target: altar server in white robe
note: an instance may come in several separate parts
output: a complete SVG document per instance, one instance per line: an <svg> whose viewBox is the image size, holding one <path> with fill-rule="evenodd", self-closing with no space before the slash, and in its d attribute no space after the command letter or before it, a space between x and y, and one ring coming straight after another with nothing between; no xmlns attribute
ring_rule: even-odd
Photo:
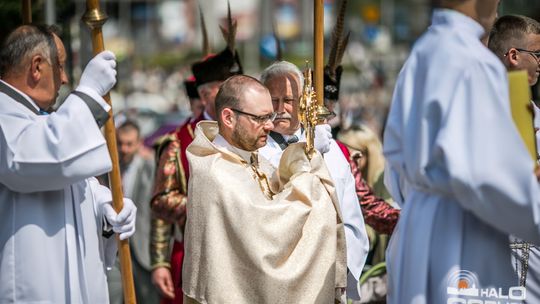
<svg viewBox="0 0 540 304"><path fill-rule="evenodd" d="M490 33L488 46L497 56L508 70L523 70L527 71L529 85L534 86L538 80L540 68L540 23L533 19L525 16L515 15L507 15L498 18ZM525 243L518 239L511 237L511 247L516 247L513 251L514 257L514 265L519 276L520 284L524 284L527 288L527 303L540 303L540 249L539 244L526 244L530 248L525 247ZM540 131L540 110L533 100L531 104L534 110L534 127L536 130L537 147L539 147Z"/></svg>
<svg viewBox="0 0 540 304"><path fill-rule="evenodd" d="M102 97L116 83L115 58L111 52L100 53L89 62L83 73L78 87L55 112L49 113L61 85L67 83L67 76L64 70L66 54L63 44L52 28L26 25L15 29L6 39L0 51L0 299L0 303L108 303L105 266L113 262L116 254L115 238L104 237L111 228L124 239L133 234L136 208L130 200L125 200L123 209L118 215L111 206L111 194L107 188L99 185L94 176L105 173L111 169L111 162L104 139L99 128L108 118L109 107Z"/></svg>
<svg viewBox="0 0 540 304"><path fill-rule="evenodd" d="M365 263L369 249L369 242L366 231L363 217L357 195L355 191L355 182L349 165L337 143L332 137L330 125L326 124L315 126L315 148L323 154L324 160L334 183L339 203L343 217L347 248L347 264L349 272L348 278L347 295L357 299L357 283ZM261 155L270 161L274 167L278 167L283 151L289 142L305 142L305 134L302 130L298 117L299 98L302 92L303 84L303 75L295 65L286 61L280 61L271 65L264 70L260 79L270 92L274 109L277 114L277 118L274 122L275 127L268 138L266 146L259 149Z"/></svg>
<svg viewBox="0 0 540 304"><path fill-rule="evenodd" d="M533 173L534 165L513 123L510 111L508 85L506 71L500 60L479 41L490 29L496 17L499 0L453 0L439 2L439 7L434 10L430 28L416 43L398 78L384 136L384 153L390 166L391 181L402 181L387 185L396 201L402 205L401 216L387 251L387 259L389 278L389 303L446 303L449 298L448 287L501 288L503 295L507 295L510 287L519 285L512 266L507 237L511 234L534 243L540 243L540 187ZM400 186L405 187L406 192L400 191Z"/></svg>

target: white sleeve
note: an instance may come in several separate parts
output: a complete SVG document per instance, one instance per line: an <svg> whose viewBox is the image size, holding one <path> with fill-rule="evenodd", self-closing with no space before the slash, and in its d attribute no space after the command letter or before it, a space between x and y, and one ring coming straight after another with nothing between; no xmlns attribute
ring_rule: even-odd
<svg viewBox="0 0 540 304"><path fill-rule="evenodd" d="M109 188L102 185L95 178L91 178L88 180L91 188L94 199L94 207L96 211L97 220L100 225L99 227L105 227L105 218L103 214L101 204L112 202L112 194ZM105 266L109 269L115 264L118 249L117 246L116 233L108 237L101 236L103 246L104 260Z"/></svg>
<svg viewBox="0 0 540 304"><path fill-rule="evenodd" d="M0 103L0 182L13 191L27 193L31 192L57 190L75 182L110 171L111 163L106 144L91 110L81 98L72 93L58 110L50 115L32 117L18 109L10 102Z"/></svg>
<svg viewBox="0 0 540 304"><path fill-rule="evenodd" d="M441 130L435 142L437 158L443 162L448 171L452 193L456 194L459 204L493 227L506 233L515 235L525 240L540 244L540 188L533 172L534 164L512 120L509 102L508 84L505 73L498 70L494 67L478 64L468 68L460 83L456 88L447 116L442 122Z"/></svg>
<svg viewBox="0 0 540 304"><path fill-rule="evenodd" d="M329 151L323 157L334 184L340 207L343 220L347 246L347 265L355 280L358 280L362 272L369 250L369 242L361 209L356 189L355 181L348 162L335 140L331 140Z"/></svg>
<svg viewBox="0 0 540 304"><path fill-rule="evenodd" d="M405 85L403 82L403 77L399 77L395 89L391 108L387 120L383 138L384 142L383 144L384 156L386 160L384 175L384 182L387 189L395 202L402 207L405 200L405 196L404 189L402 188L404 181L404 168L399 165L405 163L403 153L403 145L401 133L403 129L403 121L401 116L403 104L399 102L395 100L403 100L402 96Z"/></svg>
<svg viewBox="0 0 540 304"><path fill-rule="evenodd" d="M349 173L344 180L343 197L341 204L343 220L345 228L346 238L347 244L348 266L355 279L358 280L362 272L369 250L369 241L365 227L364 220L356 192L355 181L349 167Z"/></svg>
<svg viewBox="0 0 540 304"><path fill-rule="evenodd" d="M404 201L404 194L401 186L403 182L402 178L399 175L387 162L384 171L384 184L391 196L394 201L398 206L403 207Z"/></svg>

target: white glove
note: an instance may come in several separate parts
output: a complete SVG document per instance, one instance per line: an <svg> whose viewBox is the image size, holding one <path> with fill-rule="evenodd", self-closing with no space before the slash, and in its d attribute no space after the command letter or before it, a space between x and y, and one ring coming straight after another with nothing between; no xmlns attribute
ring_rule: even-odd
<svg viewBox="0 0 540 304"><path fill-rule="evenodd" d="M114 54L110 51L103 51L94 57L86 66L81 76L80 82L76 90L81 92L86 93L90 90L96 93L100 96L104 96L108 92L109 92L116 82L116 59ZM89 95L92 96L91 92Z"/></svg>
<svg viewBox="0 0 540 304"><path fill-rule="evenodd" d="M332 137L331 130L331 126L328 124L324 124L320 125L316 125L315 128L315 134L314 143L315 149L316 149L322 154L323 154L329 151Z"/></svg>
<svg viewBox="0 0 540 304"><path fill-rule="evenodd" d="M120 234L120 241L128 238L134 234L135 230L136 211L137 209L133 202L127 198L123 199L124 204L121 211L118 215L110 203L104 203L102 206L104 215L108 222L112 227L114 232Z"/></svg>

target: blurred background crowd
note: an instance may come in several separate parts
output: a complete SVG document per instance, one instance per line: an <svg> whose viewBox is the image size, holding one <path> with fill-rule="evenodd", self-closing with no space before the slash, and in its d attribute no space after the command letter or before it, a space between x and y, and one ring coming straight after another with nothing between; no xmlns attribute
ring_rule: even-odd
<svg viewBox="0 0 540 304"><path fill-rule="evenodd" d="M121 165L126 167L136 159L141 163L141 170L153 172L154 161L152 145L159 136L175 129L192 114L183 81L191 76L191 64L203 57L203 43L200 11L204 13L211 51L218 52L226 45L218 26L225 24L227 16L227 0L109 0L101 2L101 8L110 17L103 27L105 47L116 54L118 65L118 81L111 93L116 126L120 126L118 138ZM432 5L430 0L348 0L344 31L350 31L350 39L342 63L344 69L341 81L339 103L334 111L339 114L330 124L342 131L338 138L353 150L353 157L374 194L392 204L381 178L384 166L380 141L396 78L414 42L429 24ZM262 70L277 59L279 43L283 59L291 62L303 69L313 56L313 0L229 0L233 19L237 20L236 48L243 66L244 73L258 78ZM92 56L90 35L87 26L80 20L86 9L86 2L82 0L32 0L32 17L34 23L58 24L61 28L68 56L66 70L73 84L77 83L83 68ZM22 22L20 0L0 0L0 40ZM540 21L540 0L513 0L501 2L499 15L522 14ZM388 241L388 235L377 235L373 229L368 229L371 247L367 265L375 266L384 261L384 250ZM340 2L336 0L325 0L325 44L328 49ZM120 303L113 297L120 289L118 273L112 272L109 277L112 303ZM148 241L146 237L140 242L144 258L140 266L149 272ZM124 186L125 194L137 201L138 186ZM154 303L156 295L147 281L148 295L144 303ZM63 86L57 106L73 87ZM148 201L150 193L148 188L141 196L140 200ZM533 98L538 99L538 84L533 90ZM136 227L148 235L149 219L146 228ZM383 302L385 290L375 297ZM129 179L122 172L124 181L129 180L135 185L135 178ZM150 181L144 180L145 188L152 186ZM143 217L150 218L147 209ZM137 170L133 176L142 175ZM377 287L370 287L375 294ZM152 172L144 175L151 178Z"/></svg>
<svg viewBox="0 0 540 304"><path fill-rule="evenodd" d="M106 48L114 51L117 56L119 73L118 82L112 93L113 110L139 122L143 138L149 138L159 127L177 125L190 115L189 103L182 84L183 79L190 76L190 64L202 57L202 41L200 11L204 13L211 49L218 52L225 45L218 27L226 22L227 0L107 0L100 4L109 17L103 28ZM430 0L348 0L345 29L350 31L350 41L343 60L344 72L342 76L339 109L339 120L333 121L344 129L361 124L368 125L376 134L381 135L395 80L413 42L429 24L431 5ZM237 45L246 74L257 77L262 69L275 60L277 54L276 41L273 34L273 27L283 51L282 58L304 68L306 60L311 60L313 52L313 0L230 0L232 15L238 22ZM61 26L68 51L68 71L75 84L83 67L91 56L91 46L88 28L80 21L87 4L82 0L32 0L32 16L35 23L57 24ZM17 0L1 0L0 5L0 38L21 22L21 2ZM514 0L501 2L500 14L521 14L540 19L540 1ZM325 0L325 35L328 46L340 1ZM144 142L147 147L151 144L152 137ZM63 90L69 92L69 86Z"/></svg>
<svg viewBox="0 0 540 304"><path fill-rule="evenodd" d="M149 202L154 166L152 146L159 135L175 129L191 115L189 100L183 83L191 74L191 64L203 58L203 38L200 12L204 13L210 47L215 53L226 47L219 26L225 25L227 17L227 0L107 0L101 2L101 8L110 17L103 27L105 47L116 54L118 65L118 83L111 93L116 126L120 126L117 137L122 168L126 169L130 163L141 162L140 170L127 173L122 170L125 195L136 201ZM330 123L341 131L339 139L351 149L351 155L369 186L377 197L394 204L381 181L384 163L380 141L396 78L414 42L429 24L432 5L430 0L348 0L344 32L350 31L350 39L342 63L344 70L341 79L340 98L335 112L339 115ZM278 55L303 69L313 56L313 0L229 0L233 19L237 20L236 46L243 66L244 73L258 78L262 70L277 59ZM32 0L32 18L34 23L58 24L61 28L68 56L66 70L73 83L77 84L83 68L92 56L90 35L87 26L80 20L86 9L86 2L82 0ZM377 278L382 276L388 235L380 235L368 227L371 248L363 278ZM0 0L0 40L22 22L20 0ZM499 15L520 14L540 20L540 0L501 1ZM142 250L134 252L143 273L150 271L148 252L150 212L148 208L140 208L139 216L146 220L146 225L137 228L144 237L135 242ZM384 281L361 279L363 303L383 303L386 291ZM340 0L324 0L326 59ZM109 273L109 285L112 303L121 303L118 270ZM143 295L143 303L155 303L157 294L150 284L138 286ZM73 87L63 86L57 106ZM539 89L537 84L533 89L533 98L538 99ZM149 179L139 181L134 176L145 176ZM144 187L134 186L137 182L143 183ZM278 52L278 42L282 52Z"/></svg>

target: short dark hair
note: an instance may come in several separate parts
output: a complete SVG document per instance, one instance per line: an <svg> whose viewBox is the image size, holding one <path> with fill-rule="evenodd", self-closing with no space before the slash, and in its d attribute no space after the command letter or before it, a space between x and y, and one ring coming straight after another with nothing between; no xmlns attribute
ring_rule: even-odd
<svg viewBox="0 0 540 304"><path fill-rule="evenodd" d="M26 63L26 59L40 52L51 64L58 59L58 52L54 38L55 35L59 36L60 31L58 27L45 25L23 25L12 31L5 39L0 50L0 78L12 72L21 71Z"/></svg>
<svg viewBox="0 0 540 304"><path fill-rule="evenodd" d="M218 124L221 124L221 112L226 108L232 108L242 110L242 98L244 93L247 88L253 88L258 89L262 91L267 91L266 87L258 80L256 78L246 75L237 75L229 78L221 85L215 99L215 107Z"/></svg>
<svg viewBox="0 0 540 304"><path fill-rule="evenodd" d="M495 23L490 33L488 43L488 48L500 58L503 58L510 48L515 47L524 47L524 39L526 34L540 34L540 23L533 19L525 16L517 15L506 15L499 18Z"/></svg>
<svg viewBox="0 0 540 304"><path fill-rule="evenodd" d="M140 135L140 128L138 124L135 121L131 120L127 120L121 124L117 129L118 132L129 130L134 130L137 132L138 138Z"/></svg>

